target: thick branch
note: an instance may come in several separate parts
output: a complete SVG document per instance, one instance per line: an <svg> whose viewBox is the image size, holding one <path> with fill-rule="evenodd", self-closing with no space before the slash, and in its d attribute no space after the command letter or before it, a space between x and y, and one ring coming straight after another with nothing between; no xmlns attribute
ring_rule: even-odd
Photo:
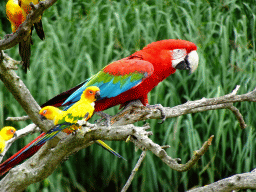
<svg viewBox="0 0 256 192"><path fill-rule="evenodd" d="M32 26L43 13L46 9L53 5L57 0L44 0L46 1L41 1L37 4L33 6L33 8L30 13L27 17L25 21L23 22L15 33L8 38L6 39L0 40L0 50L3 50L8 49L15 46L16 45L23 39L29 35L30 35L30 31Z"/></svg>
<svg viewBox="0 0 256 192"><path fill-rule="evenodd" d="M103 139L104 140L125 140L131 135L131 140L137 147L142 148L142 146L146 146L143 149L151 151L159 157L169 166L177 170L185 170L184 167L185 166L187 170L189 166L183 165L178 164L176 159L171 159L162 148L147 137L153 133L145 131L149 128L148 125L141 127L137 127L131 124L130 125L120 126L115 126L110 129L106 127L96 127L94 126L90 128L84 127L81 131L80 129L76 135L71 135L60 141L56 147L56 143L51 142L47 142L47 144L39 150L39 152L19 166L16 167L9 171L9 172L0 182L0 191L20 191L24 190L27 186L31 184L42 180L50 175L63 160L68 158L68 156L82 149L91 145L93 140ZM192 161L195 163L199 158ZM193 156L199 156L197 154Z"/></svg>
<svg viewBox="0 0 256 192"><path fill-rule="evenodd" d="M240 174L237 174L232 176L218 181L208 185L190 190L188 191L191 192L224 192L236 190L247 189L256 189L256 172L253 172L252 170L252 172Z"/></svg>

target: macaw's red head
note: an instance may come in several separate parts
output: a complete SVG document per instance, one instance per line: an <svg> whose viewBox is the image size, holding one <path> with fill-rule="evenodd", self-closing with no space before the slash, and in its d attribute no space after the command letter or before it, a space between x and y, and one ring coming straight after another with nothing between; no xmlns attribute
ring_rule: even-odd
<svg viewBox="0 0 256 192"><path fill-rule="evenodd" d="M91 86L86 88L81 96L81 99L87 99L85 100L89 101L89 103L92 103L97 100L100 96L100 89L96 86Z"/></svg>
<svg viewBox="0 0 256 192"><path fill-rule="evenodd" d="M16 130L15 128L10 126L7 126L3 128L0 132L1 137L6 141L10 139L14 136L16 136Z"/></svg>
<svg viewBox="0 0 256 192"><path fill-rule="evenodd" d="M43 107L39 112L40 115L42 120L46 119L50 120L54 120L57 115L61 112L60 109L57 108L52 106L45 106L47 107Z"/></svg>
<svg viewBox="0 0 256 192"><path fill-rule="evenodd" d="M142 50L148 53L152 56L151 61L152 59L151 63L157 63L160 67L160 62L161 64L162 69L170 69L170 64L173 69L173 70L178 69L185 70L190 70L191 73L195 71L198 65L198 61L199 61L198 55L196 51L197 47L194 43L184 40L169 39L167 40L163 40L151 43Z"/></svg>

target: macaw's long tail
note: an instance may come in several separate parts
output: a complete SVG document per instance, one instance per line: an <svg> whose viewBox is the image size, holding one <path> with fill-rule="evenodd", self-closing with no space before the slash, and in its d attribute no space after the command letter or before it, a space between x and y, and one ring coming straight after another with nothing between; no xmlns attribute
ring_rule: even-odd
<svg viewBox="0 0 256 192"><path fill-rule="evenodd" d="M4 174L16 165L23 161L24 160L30 157L34 154L42 147L44 143L43 144L32 147L35 142L41 138L45 136L46 133L43 133L40 135L23 148L0 165L0 176Z"/></svg>
<svg viewBox="0 0 256 192"><path fill-rule="evenodd" d="M127 159L124 158L119 154L115 151L109 146L101 140L98 140L95 142L106 150L113 154L114 155L125 160Z"/></svg>

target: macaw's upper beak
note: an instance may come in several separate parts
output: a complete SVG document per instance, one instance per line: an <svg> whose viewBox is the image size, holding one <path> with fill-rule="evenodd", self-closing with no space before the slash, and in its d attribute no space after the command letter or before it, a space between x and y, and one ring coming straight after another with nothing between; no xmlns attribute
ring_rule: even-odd
<svg viewBox="0 0 256 192"><path fill-rule="evenodd" d="M47 119L45 116L41 115L40 114L40 118L42 121Z"/></svg>
<svg viewBox="0 0 256 192"><path fill-rule="evenodd" d="M176 69L185 70L190 70L191 74L192 73L197 69L198 65L199 58L197 53L196 51L192 51L187 55L185 56L184 60L183 60L176 65L175 67Z"/></svg>
<svg viewBox="0 0 256 192"><path fill-rule="evenodd" d="M97 91L95 94L95 98L97 101L100 97L100 91Z"/></svg>
<svg viewBox="0 0 256 192"><path fill-rule="evenodd" d="M15 132L13 136L13 137L17 137L17 133Z"/></svg>

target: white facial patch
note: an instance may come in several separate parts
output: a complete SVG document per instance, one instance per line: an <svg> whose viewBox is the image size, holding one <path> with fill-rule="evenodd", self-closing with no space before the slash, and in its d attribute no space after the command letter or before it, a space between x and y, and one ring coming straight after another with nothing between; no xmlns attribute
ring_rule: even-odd
<svg viewBox="0 0 256 192"><path fill-rule="evenodd" d="M184 57L188 54L187 53L186 49L175 49L170 51L172 55L172 60L173 58L172 63L172 67L173 67L175 68L177 64L178 64L186 58Z"/></svg>

